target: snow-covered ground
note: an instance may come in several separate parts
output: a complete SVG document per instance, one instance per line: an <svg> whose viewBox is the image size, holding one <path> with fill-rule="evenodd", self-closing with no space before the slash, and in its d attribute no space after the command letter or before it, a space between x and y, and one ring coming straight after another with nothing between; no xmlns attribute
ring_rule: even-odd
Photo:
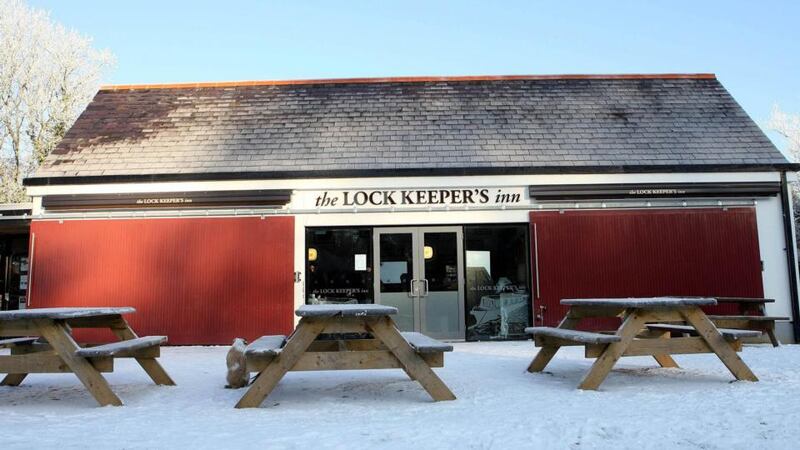
<svg viewBox="0 0 800 450"><path fill-rule="evenodd" d="M800 346L748 346L741 355L761 380L757 383L737 382L713 355L676 356L683 369L660 369L650 358L624 358L597 392L584 392L574 388L593 360L584 359L579 348L562 349L543 375L524 372L535 351L532 342L457 343L455 352L446 355L445 368L436 370L457 396L457 401L433 403L424 391L399 370L289 373L260 409L235 410L233 406L244 391L224 389L226 347L180 347L163 349L161 361L178 384L174 387L155 387L132 360L117 361L117 371L106 376L127 406L99 408L73 375L31 375L20 388L0 387L0 449L27 448L396 448L408 449L451 448L705 448L798 448L800 444Z"/></svg>

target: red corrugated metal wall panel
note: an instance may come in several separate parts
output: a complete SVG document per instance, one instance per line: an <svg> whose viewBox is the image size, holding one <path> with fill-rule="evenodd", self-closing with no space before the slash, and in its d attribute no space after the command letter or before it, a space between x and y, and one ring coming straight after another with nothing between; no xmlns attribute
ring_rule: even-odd
<svg viewBox="0 0 800 450"><path fill-rule="evenodd" d="M139 335L167 335L171 344L229 344L234 337L244 337L251 340L264 334L287 334L293 329L293 275L294 217L257 218L210 218L91 220L34 221L30 227L35 239L30 295L32 307L76 306L134 306L138 311L127 318ZM100 335L84 333L78 337L89 340L100 339Z"/></svg>
<svg viewBox="0 0 800 450"><path fill-rule="evenodd" d="M639 297L673 295L762 297L763 291L755 209L751 208L727 209L591 211L530 212L533 253L538 252L538 269L540 297L534 301L535 314L541 304L545 307L543 324L554 327L567 311L559 302L566 298ZM584 321L582 328L603 328L609 323ZM726 306L717 306L715 311L725 311Z"/></svg>

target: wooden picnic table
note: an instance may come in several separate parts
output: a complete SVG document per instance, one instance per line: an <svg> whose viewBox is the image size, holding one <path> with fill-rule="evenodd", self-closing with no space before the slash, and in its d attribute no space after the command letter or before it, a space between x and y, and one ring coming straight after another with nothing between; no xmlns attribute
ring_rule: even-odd
<svg viewBox="0 0 800 450"><path fill-rule="evenodd" d="M723 328L747 329L760 331L768 337L771 344L775 347L781 346L777 337L775 331L775 325L777 321L789 321L790 317L780 316L771 316L767 315L766 308L766 303L774 303L775 299L759 298L729 297L714 297L719 304L725 304L734 305L737 310L735 314L723 313L709 314L708 317L717 327Z"/></svg>
<svg viewBox="0 0 800 450"><path fill-rule="evenodd" d="M579 389L597 389L607 376L621 356L653 356L662 367L679 367L670 355L680 354L715 353L737 380L759 381L736 353L741 349L741 339L760 335L760 331L718 329L700 308L718 303L712 298L665 298L587 299L567 299L560 303L571 307L557 328L543 327L527 328L526 332L533 335L536 345L541 348L528 368L528 372L542 372L561 346L585 346L586 358L597 358L590 370L579 384ZM622 322L618 329L610 333L580 331L576 330L579 321L584 319L620 317ZM691 335L680 337L670 337L673 332Z"/></svg>
<svg viewBox="0 0 800 450"><path fill-rule="evenodd" d="M7 386L19 386L29 373L74 373L101 406L110 405L119 406L123 403L110 387L102 372L112 372L114 358L134 358L157 385L171 385L175 384L156 359L160 354L160 345L167 341L165 336L138 337L122 316L135 312L135 308L125 307L110 308L42 308L0 312L0 336L13 338L0 340L0 348L10 348L11 355L0 355L0 373L7 374L0 384ZM103 345L84 347L75 342L71 333L72 328L107 328L121 341Z"/></svg>
<svg viewBox="0 0 800 450"><path fill-rule="evenodd" d="M443 352L452 351L452 346L437 341L419 333L401 333L390 316L397 314L397 308L374 304L341 304L337 305L306 305L299 307L296 313L300 320L292 336L263 336L246 347L245 354L248 372L259 372L258 376L237 404L237 408L258 407L288 371L386 369L403 369L410 378L419 382L435 401L454 400L455 396L440 378L433 372L432 367L443 367Z"/></svg>

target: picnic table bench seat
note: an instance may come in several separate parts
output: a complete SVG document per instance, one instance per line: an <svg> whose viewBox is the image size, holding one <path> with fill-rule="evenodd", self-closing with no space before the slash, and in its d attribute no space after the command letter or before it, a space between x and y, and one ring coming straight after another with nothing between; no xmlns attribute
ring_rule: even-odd
<svg viewBox="0 0 800 450"><path fill-rule="evenodd" d="M774 316L768 316L766 313L766 303L775 303L775 299L763 298L727 297L716 297L718 303L723 304L734 305L737 311L732 313L717 313L707 315L718 328L754 330L762 332L776 348L780 344L775 332L775 323L778 321L789 321L790 317ZM745 342L763 342L763 339L757 339L749 338Z"/></svg>
<svg viewBox="0 0 800 450"><path fill-rule="evenodd" d="M428 353L453 352L453 346L449 344L444 343L418 332L402 332L400 333L403 337L414 349L417 353L424 354Z"/></svg>
<svg viewBox="0 0 800 450"><path fill-rule="evenodd" d="M77 349L74 353L78 356L86 358L109 357L125 357L133 355L140 351L158 347L167 341L167 336L146 336L127 340L115 342L107 344Z"/></svg>
<svg viewBox="0 0 800 450"><path fill-rule="evenodd" d="M248 345L247 346L244 352L245 356L260 357L274 357L279 355L286 340L286 335L266 335L257 339Z"/></svg>
<svg viewBox="0 0 800 450"><path fill-rule="evenodd" d="M582 299L563 299L560 304L567 306L610 307L630 308L669 309L679 306L712 306L717 304L716 299L703 297L654 297L650 298L604 298Z"/></svg>
<svg viewBox="0 0 800 450"><path fill-rule="evenodd" d="M621 338L614 334L606 334L561 328L549 327L528 327L523 331L534 336L543 336L585 344L609 344L615 342L619 342Z"/></svg>
<svg viewBox="0 0 800 450"><path fill-rule="evenodd" d="M763 334L759 331L753 330L717 328L717 329L726 340L736 340L746 338L760 337ZM697 333L694 327L686 325L668 324L648 324L647 328L651 330L666 331L695 334Z"/></svg>
<svg viewBox="0 0 800 450"><path fill-rule="evenodd" d="M714 297L718 303L723 303L746 304L758 304L775 303L775 299L767 298L736 297Z"/></svg>
<svg viewBox="0 0 800 450"><path fill-rule="evenodd" d="M744 320L758 322L781 321L787 321L791 319L789 317L781 316L765 316L743 315L715 315L711 314L706 317L712 320Z"/></svg>
<svg viewBox="0 0 800 450"><path fill-rule="evenodd" d="M30 345L36 342L40 338L36 337L16 337L18 338L0 339L0 348L6 348L18 346L23 345Z"/></svg>
<svg viewBox="0 0 800 450"><path fill-rule="evenodd" d="M248 357L267 357L271 358L279 355L286 341L286 335L269 335L258 338L247 346L244 353ZM404 339L414 348L415 352L422 354L446 352L453 352L453 346L439 341L417 332L400 332Z"/></svg>

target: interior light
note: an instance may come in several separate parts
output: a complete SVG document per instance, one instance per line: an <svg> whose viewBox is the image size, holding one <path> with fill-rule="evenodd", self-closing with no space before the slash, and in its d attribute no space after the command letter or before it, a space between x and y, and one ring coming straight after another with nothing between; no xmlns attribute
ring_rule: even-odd
<svg viewBox="0 0 800 450"><path fill-rule="evenodd" d="M424 259L430 259L433 257L434 253L433 248L429 246L424 246L423 253Z"/></svg>
<svg viewBox="0 0 800 450"><path fill-rule="evenodd" d="M316 261L318 256L318 254L317 249L313 248L308 248L308 260L311 261Z"/></svg>

